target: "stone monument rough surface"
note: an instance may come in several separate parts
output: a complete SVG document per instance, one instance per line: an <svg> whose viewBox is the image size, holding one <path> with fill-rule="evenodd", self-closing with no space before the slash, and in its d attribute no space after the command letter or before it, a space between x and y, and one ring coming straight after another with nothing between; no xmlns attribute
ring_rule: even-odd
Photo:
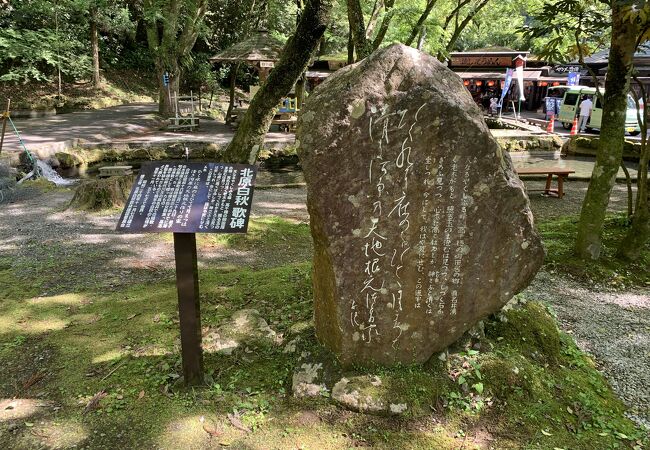
<svg viewBox="0 0 650 450"><path fill-rule="evenodd" d="M515 174L508 154L500 150L461 79L431 56L397 43L381 50L357 64L341 69L315 90L304 105L298 127L299 154L306 178L314 251L313 275L316 330L319 340L339 357L343 365L375 363L384 364L424 362L457 340L469 328L507 303L510 298L529 284L542 263L544 252L533 226L533 218L523 185Z"/></svg>

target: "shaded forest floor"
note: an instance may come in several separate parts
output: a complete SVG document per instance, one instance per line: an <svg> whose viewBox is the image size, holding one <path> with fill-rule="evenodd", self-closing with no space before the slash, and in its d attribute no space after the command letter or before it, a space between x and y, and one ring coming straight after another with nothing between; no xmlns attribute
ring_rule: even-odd
<svg viewBox="0 0 650 450"><path fill-rule="evenodd" d="M611 216L603 264L583 266L571 258L569 250L584 183L570 183L565 201L532 196L533 209L549 255L545 266L531 287L517 298L523 306L486 321L485 335L475 347L458 346L444 361L436 358L424 367L370 368L363 370L395 386L413 408L404 417L380 417L349 411L333 404L326 389L315 399L295 399L291 394L291 378L301 354L319 351L313 335L310 269L311 243L303 189L275 189L256 192L252 222L247 235L201 235L198 242L203 326L206 337L225 332L234 315L254 309L274 333L242 335L229 352L206 349L207 387L189 390L181 387L178 330L171 237L166 235L119 235L113 232L119 211L87 213L67 209L73 190L24 186L0 206L0 333L0 448L191 448L284 449L402 448L471 449L582 449L645 448L648 434L626 417L625 408L610 387L610 381L631 407L626 414L640 422L649 418L642 402L650 387L642 372L647 356L650 307L648 300L650 249L640 265L622 265L611 258L614 244L624 230L621 216ZM613 199L613 213L625 207L624 190L619 185ZM620 371L635 363L636 388ZM577 347L571 334L597 357L594 361ZM603 346L602 339L610 339L619 352ZM557 314L564 333L557 331L552 313ZM635 317L637 325L618 328ZM604 310L599 303L613 297Z"/></svg>

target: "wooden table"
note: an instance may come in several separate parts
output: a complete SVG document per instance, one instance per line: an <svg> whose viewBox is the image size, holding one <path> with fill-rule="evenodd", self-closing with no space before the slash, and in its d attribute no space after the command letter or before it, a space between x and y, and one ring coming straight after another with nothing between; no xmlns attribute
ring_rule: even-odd
<svg viewBox="0 0 650 450"><path fill-rule="evenodd" d="M558 167L533 167L529 168L515 168L517 175L547 175L545 189L542 190L546 195L555 196L560 199L564 196L564 192L563 188L564 178L568 177L569 174L575 173L575 170ZM557 176L557 189L551 188L553 175Z"/></svg>

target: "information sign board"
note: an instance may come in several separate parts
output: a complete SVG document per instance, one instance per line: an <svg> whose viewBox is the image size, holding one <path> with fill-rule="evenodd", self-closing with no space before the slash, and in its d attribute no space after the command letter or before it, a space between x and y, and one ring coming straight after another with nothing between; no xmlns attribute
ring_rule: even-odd
<svg viewBox="0 0 650 450"><path fill-rule="evenodd" d="M200 304L196 236L196 232L215 233L246 233L251 209L256 172L256 166L237 164L190 162L151 162L143 164L133 186L130 196L118 222L117 230L123 232L173 232L183 372L185 384L203 384L203 366Z"/></svg>
<svg viewBox="0 0 650 450"><path fill-rule="evenodd" d="M152 162L143 164L133 186L130 196L118 223L117 231L139 233L145 232L204 233L246 233L251 208L256 172L256 167L250 165L204 162Z"/></svg>

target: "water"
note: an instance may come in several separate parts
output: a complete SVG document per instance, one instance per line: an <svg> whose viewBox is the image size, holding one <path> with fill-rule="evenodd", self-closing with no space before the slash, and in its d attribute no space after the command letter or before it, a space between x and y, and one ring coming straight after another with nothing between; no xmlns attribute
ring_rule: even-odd
<svg viewBox="0 0 650 450"><path fill-rule="evenodd" d="M37 159L37 165L39 168L43 177L59 186L63 186L70 185L74 184L77 180L71 179L67 179L62 177L53 169L49 165L43 161Z"/></svg>

